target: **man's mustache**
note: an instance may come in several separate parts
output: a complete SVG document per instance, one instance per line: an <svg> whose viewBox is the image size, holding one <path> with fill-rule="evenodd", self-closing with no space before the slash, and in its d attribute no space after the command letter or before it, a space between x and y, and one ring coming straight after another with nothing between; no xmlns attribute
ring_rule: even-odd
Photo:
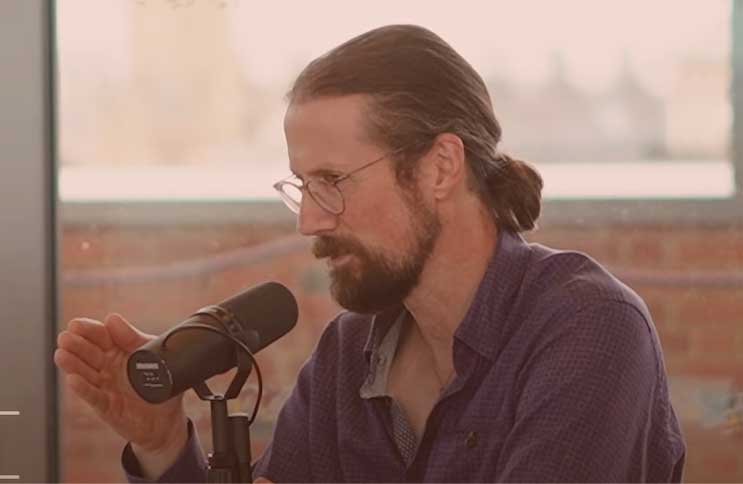
<svg viewBox="0 0 743 484"><path fill-rule="evenodd" d="M336 257L348 254L360 254L365 252L363 247L356 241L348 239L342 239L337 237L319 236L315 240L312 247L312 252L315 257L319 259L327 257Z"/></svg>

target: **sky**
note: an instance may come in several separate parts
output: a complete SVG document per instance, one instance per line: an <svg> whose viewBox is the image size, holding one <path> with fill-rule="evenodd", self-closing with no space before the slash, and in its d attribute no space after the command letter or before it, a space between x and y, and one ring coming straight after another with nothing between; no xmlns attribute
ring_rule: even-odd
<svg viewBox="0 0 743 484"><path fill-rule="evenodd" d="M57 15L64 27L61 31L65 52L94 56L113 73L126 69L129 43L127 23L131 9L150 9L154 12L165 6L176 16L185 9L219 9L230 18L238 53L248 72L261 84L283 82L307 60L364 31L389 23L414 23L429 28L443 37L485 76L505 75L527 82L537 82L551 67L551 55L559 50L564 59L572 80L588 88L605 83L615 75L623 54L628 53L647 88L661 92L669 74L669 66L680 54L705 59L718 60L729 55L730 31L729 22L731 6L728 0L618 0L504 0L447 2L418 0L359 2L320 0L310 2L288 1L257 2L242 0L58 0Z"/></svg>

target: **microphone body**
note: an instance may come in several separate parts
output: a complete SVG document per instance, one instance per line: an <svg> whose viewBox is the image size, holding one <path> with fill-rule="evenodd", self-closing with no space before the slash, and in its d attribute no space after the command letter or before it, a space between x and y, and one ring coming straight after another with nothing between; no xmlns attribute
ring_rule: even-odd
<svg viewBox="0 0 743 484"><path fill-rule="evenodd" d="M285 286L275 282L269 282L252 287L217 304L203 308L166 332L136 350L128 359L127 368L129 380L136 392L145 400L151 403L161 403L207 379L235 367L237 362L235 343L225 336L195 327L188 330L184 329L195 324L207 325L239 338L255 353L270 344L293 328L297 321L298 310L295 298ZM177 329L178 334L168 335Z"/></svg>

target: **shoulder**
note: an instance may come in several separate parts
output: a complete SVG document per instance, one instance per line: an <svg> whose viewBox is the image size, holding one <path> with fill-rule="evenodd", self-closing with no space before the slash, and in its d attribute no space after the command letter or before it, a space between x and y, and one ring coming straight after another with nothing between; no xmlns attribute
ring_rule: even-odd
<svg viewBox="0 0 743 484"><path fill-rule="evenodd" d="M635 291L620 280L602 265L585 253L574 251L553 249L539 244L530 244L530 259L524 274L521 291L522 302L528 300L535 304L535 309L572 313L584 313L599 305L606 308L613 308L617 311L622 308L621 312L632 319L649 322L651 318L646 305L642 299Z"/></svg>
<svg viewBox="0 0 743 484"><path fill-rule="evenodd" d="M553 249L539 244L530 244L531 254L530 263L525 275L525 283L538 290L542 289L560 293L564 297L572 299L587 299L612 300L638 306L644 307L643 301L634 291L612 274L603 266L587 254L577 251Z"/></svg>
<svg viewBox="0 0 743 484"><path fill-rule="evenodd" d="M588 395L616 391L617 387L643 392L649 399L653 388L663 381L662 352L650 313L641 297L591 257L581 252L558 250L531 243L531 257L522 282L522 287L516 309L517 319L512 321L515 335L512 349L522 356L522 378L528 379L535 388L551 388L556 371L564 380Z"/></svg>
<svg viewBox="0 0 743 484"><path fill-rule="evenodd" d="M658 363L661 357L657 335L647 306L639 295L587 254L575 251L557 250L538 244L529 244L530 255L521 286L514 313L522 323L518 332L525 331L527 338L550 345L560 339L559 346L568 351L580 351L581 347L610 354L628 354L640 357L649 365Z"/></svg>

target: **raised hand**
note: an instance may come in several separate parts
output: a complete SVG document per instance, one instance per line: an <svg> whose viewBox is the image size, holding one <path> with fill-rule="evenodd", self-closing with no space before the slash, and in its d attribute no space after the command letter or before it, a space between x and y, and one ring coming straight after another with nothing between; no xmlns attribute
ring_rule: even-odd
<svg viewBox="0 0 743 484"><path fill-rule="evenodd" d="M154 455L174 455L186 442L186 419L182 401L182 395L161 404L150 404L137 395L128 381L126 364L128 357L136 348L156 337L140 331L118 314L111 314L105 318L105 322L84 318L72 319L58 337L58 347L54 355L55 364L65 372L67 384L74 392L92 407L99 416L121 436L132 443L137 454L144 452Z"/></svg>

